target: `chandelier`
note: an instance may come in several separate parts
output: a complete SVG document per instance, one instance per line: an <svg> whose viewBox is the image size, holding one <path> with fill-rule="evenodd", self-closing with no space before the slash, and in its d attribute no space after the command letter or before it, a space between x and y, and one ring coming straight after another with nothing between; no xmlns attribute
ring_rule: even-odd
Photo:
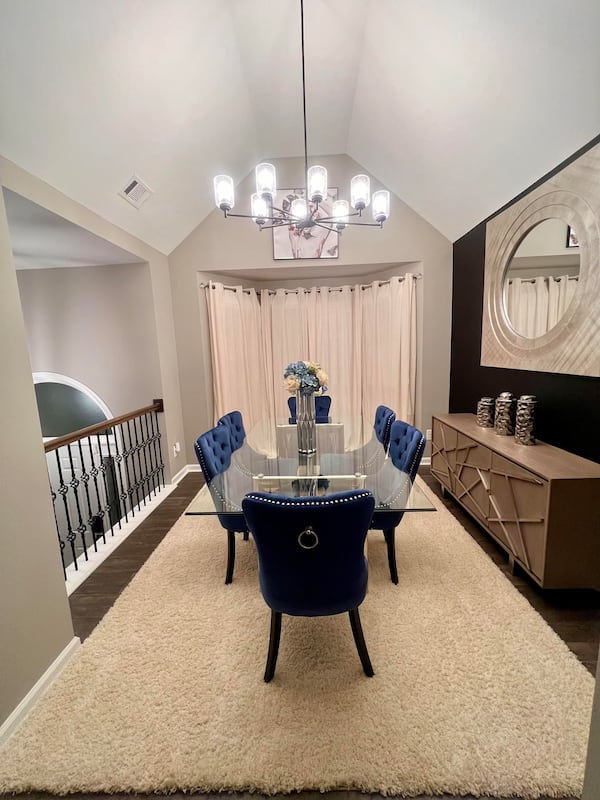
<svg viewBox="0 0 600 800"><path fill-rule="evenodd" d="M299 232L316 226L327 230L340 232L348 225L365 227L382 227L390 212L390 193L386 190L377 190L371 196L369 175L358 174L352 178L350 187L352 212L348 200L336 199L326 211L324 203L328 197L328 179L326 167L318 165L308 166L306 110L304 20L303 0L300 0L304 153L305 181L304 197L297 197L285 207L281 208L275 205L277 196L275 167L269 163L260 163L255 167L256 183L256 192L250 196L251 214L231 213L235 203L233 177L218 174L213 180L216 206L223 211L225 217L235 217L253 219L261 231L282 225L294 226ZM362 221L362 213L371 203L373 222ZM357 216L361 221L349 221Z"/></svg>

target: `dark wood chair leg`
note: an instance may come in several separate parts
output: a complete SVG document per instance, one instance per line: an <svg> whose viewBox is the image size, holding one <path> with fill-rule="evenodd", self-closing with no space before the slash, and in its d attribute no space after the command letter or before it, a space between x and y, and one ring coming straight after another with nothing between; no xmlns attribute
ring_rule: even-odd
<svg viewBox="0 0 600 800"><path fill-rule="evenodd" d="M394 584L398 584L398 577L396 561L395 542L395 528L391 528L383 531L387 547L389 568L391 579Z"/></svg>
<svg viewBox="0 0 600 800"><path fill-rule="evenodd" d="M358 608L348 611L350 620L352 631L357 649L365 675L371 677L375 674L370 659L364 637Z"/></svg>
<svg viewBox="0 0 600 800"><path fill-rule="evenodd" d="M243 539L244 541L248 541L249 539L249 530L248 532L247 530L243 532Z"/></svg>
<svg viewBox="0 0 600 800"><path fill-rule="evenodd" d="M282 618L282 613L277 611L271 610L271 620L270 635L268 655L264 678L264 682L270 682L274 675L278 654L281 630Z"/></svg>
<svg viewBox="0 0 600 800"><path fill-rule="evenodd" d="M228 542L228 550L226 574L225 584L230 584L232 581L235 562L235 531L227 530Z"/></svg>

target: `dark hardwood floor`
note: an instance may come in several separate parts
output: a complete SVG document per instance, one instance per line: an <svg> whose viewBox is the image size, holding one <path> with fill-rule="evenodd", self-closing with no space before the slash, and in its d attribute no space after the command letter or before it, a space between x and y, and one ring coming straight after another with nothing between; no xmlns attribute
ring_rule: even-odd
<svg viewBox="0 0 600 800"><path fill-rule="evenodd" d="M98 623L184 510L202 484L200 473L191 473L184 478L176 489L93 574L70 598L75 634L84 640ZM584 591L542 591L523 573L511 574L506 555L484 531L450 498L442 498L439 484L430 474L428 466L419 471L427 484L511 582L529 601L590 671L595 672L600 636L600 593ZM301 800L383 800L378 794L364 794L357 791L321 792L301 792L297 795ZM217 800L221 794L186 794L176 793L170 796L175 800ZM111 800L147 800L147 796L115 794L110 796ZM70 795L81 800L109 800L109 795L93 794L83 795ZM52 797L44 793L29 793L18 796L23 800L40 800ZM249 800L263 796L244 793L231 793L232 800ZM422 796L416 800L460 800L446 795L435 798ZM276 795L268 800L282 800L290 795Z"/></svg>

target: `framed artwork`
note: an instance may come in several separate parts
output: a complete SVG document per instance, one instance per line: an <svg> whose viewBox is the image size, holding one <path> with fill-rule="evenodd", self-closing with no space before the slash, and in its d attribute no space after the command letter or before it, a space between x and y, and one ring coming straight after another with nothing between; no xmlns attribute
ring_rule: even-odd
<svg viewBox="0 0 600 800"><path fill-rule="evenodd" d="M289 224L282 218L280 223L273 221L273 260L308 259L337 258L339 254L339 233L316 225L299 231ZM278 189L274 205L285 211L289 210L294 199L305 197L305 189ZM319 209L315 218L331 216L333 202L337 199L338 193L337 188L328 188L327 198L319 205ZM313 203L308 203L309 211L313 211L315 207ZM274 217L282 217L281 212L274 211Z"/></svg>
<svg viewBox="0 0 600 800"><path fill-rule="evenodd" d="M579 242L577 237L572 228L569 224L567 227L567 238L566 247L579 247Z"/></svg>

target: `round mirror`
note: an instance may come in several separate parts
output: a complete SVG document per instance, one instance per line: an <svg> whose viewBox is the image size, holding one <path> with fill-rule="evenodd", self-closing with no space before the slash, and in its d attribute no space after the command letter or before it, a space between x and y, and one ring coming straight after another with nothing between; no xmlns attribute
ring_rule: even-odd
<svg viewBox="0 0 600 800"><path fill-rule="evenodd" d="M519 244L510 261L504 276L503 289L504 309L508 320L515 331L523 337L534 339L543 335L553 328L566 312L577 289L580 266L579 244L576 231L561 219L552 218L542 221L529 230Z"/></svg>

